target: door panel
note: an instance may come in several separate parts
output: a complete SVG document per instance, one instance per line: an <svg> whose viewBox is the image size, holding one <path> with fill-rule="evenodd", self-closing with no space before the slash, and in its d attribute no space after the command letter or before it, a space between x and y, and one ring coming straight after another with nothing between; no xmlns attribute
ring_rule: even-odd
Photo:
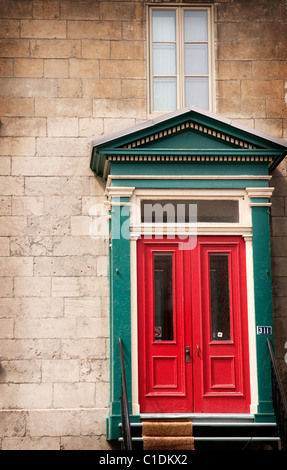
<svg viewBox="0 0 287 470"><path fill-rule="evenodd" d="M248 378L249 374L248 359L247 314L245 267L245 246L242 238L217 239L214 237L211 244L208 240L199 240L198 248L200 252L201 276L201 296L202 334L202 354L203 388L200 408L206 412L244 412L249 411L249 395ZM201 299L197 298L199 304Z"/></svg>
<svg viewBox="0 0 287 470"><path fill-rule="evenodd" d="M192 405L192 398L187 391L187 381L191 387L191 379L188 368L190 364L186 362L185 353L186 342L190 343L190 328L186 328L184 314L183 274L184 270L183 259L183 251L179 250L177 242L161 244L149 241L144 242L140 240L138 248L139 310L138 324L139 328L139 367L140 371L139 382L139 388L141 411L150 411L163 412L174 407L183 412L189 410Z"/></svg>
<svg viewBox="0 0 287 470"><path fill-rule="evenodd" d="M245 265L245 245L242 237L199 237L196 246L193 250L183 249L179 239L138 240L138 333L139 355L139 395L141 412L249 412L249 381L247 315Z"/></svg>

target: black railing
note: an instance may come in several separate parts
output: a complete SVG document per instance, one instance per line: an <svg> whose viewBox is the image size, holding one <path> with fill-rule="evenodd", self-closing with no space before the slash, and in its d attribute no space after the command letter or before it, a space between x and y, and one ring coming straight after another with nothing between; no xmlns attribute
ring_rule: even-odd
<svg viewBox="0 0 287 470"><path fill-rule="evenodd" d="M271 360L272 387L273 406L276 418L279 436L281 441L282 450L287 450L287 404L283 389L278 370L275 359L273 348L271 342L269 338L267 338L267 343Z"/></svg>
<svg viewBox="0 0 287 470"><path fill-rule="evenodd" d="M119 338L119 345L121 368L121 395L120 400L121 406L122 428L122 450L132 450L132 443L131 432L130 419L127 390L125 369L123 349L122 342L121 338Z"/></svg>

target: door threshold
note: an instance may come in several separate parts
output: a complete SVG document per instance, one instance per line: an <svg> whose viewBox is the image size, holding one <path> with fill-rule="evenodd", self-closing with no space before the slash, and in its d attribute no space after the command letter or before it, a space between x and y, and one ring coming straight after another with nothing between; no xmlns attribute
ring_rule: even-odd
<svg viewBox="0 0 287 470"><path fill-rule="evenodd" d="M212 421L221 422L230 422L231 420L238 423L241 422L243 423L248 422L254 422L254 414L238 413L140 413L140 420L163 419L186 419L190 420L194 422Z"/></svg>

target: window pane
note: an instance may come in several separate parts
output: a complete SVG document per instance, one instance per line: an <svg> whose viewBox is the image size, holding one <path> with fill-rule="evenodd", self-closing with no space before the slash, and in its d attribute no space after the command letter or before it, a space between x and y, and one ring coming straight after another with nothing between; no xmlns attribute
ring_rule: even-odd
<svg viewBox="0 0 287 470"><path fill-rule="evenodd" d="M173 322L173 254L154 254L154 300L155 298L154 339L157 340L166 341L174 339Z"/></svg>
<svg viewBox="0 0 287 470"><path fill-rule="evenodd" d="M176 75L176 48L175 44L155 44L153 47L153 75Z"/></svg>
<svg viewBox="0 0 287 470"><path fill-rule="evenodd" d="M175 10L154 10L152 14L153 24L152 33L153 31L153 42L175 42L176 34Z"/></svg>
<svg viewBox="0 0 287 470"><path fill-rule="evenodd" d="M185 44L185 75L208 75L208 48L207 44Z"/></svg>
<svg viewBox="0 0 287 470"><path fill-rule="evenodd" d="M185 82L185 106L193 105L203 109L209 109L209 85L207 77L186 77Z"/></svg>
<svg viewBox="0 0 287 470"><path fill-rule="evenodd" d="M176 90L176 78L154 78L153 83L154 84L153 88L153 92L154 108L156 110L164 111L175 110L177 105Z"/></svg>
<svg viewBox="0 0 287 470"><path fill-rule="evenodd" d="M192 200L145 200L141 202L141 222L146 223L194 223L198 222L203 223L239 223L239 205L237 200Z"/></svg>
<svg viewBox="0 0 287 470"><path fill-rule="evenodd" d="M228 255L229 254L210 254L210 289L211 311L211 324L212 330L210 339L219 341L226 340L230 340L230 312L229 289Z"/></svg>
<svg viewBox="0 0 287 470"><path fill-rule="evenodd" d="M193 11L184 11L184 32L185 42L204 42L208 40L207 12L208 11L202 10L197 10Z"/></svg>

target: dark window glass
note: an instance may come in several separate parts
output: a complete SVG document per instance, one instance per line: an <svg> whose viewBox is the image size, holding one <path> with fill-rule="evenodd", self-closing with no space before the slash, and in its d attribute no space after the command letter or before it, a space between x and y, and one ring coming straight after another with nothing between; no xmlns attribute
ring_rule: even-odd
<svg viewBox="0 0 287 470"><path fill-rule="evenodd" d="M212 333L211 331L212 340L230 340L230 306L229 283L229 277L228 254L210 254L210 289L211 311L211 321Z"/></svg>
<svg viewBox="0 0 287 470"><path fill-rule="evenodd" d="M154 340L169 341L174 339L174 334L173 319L174 315L173 310L173 254L154 254L154 299L155 304L154 333Z"/></svg>

